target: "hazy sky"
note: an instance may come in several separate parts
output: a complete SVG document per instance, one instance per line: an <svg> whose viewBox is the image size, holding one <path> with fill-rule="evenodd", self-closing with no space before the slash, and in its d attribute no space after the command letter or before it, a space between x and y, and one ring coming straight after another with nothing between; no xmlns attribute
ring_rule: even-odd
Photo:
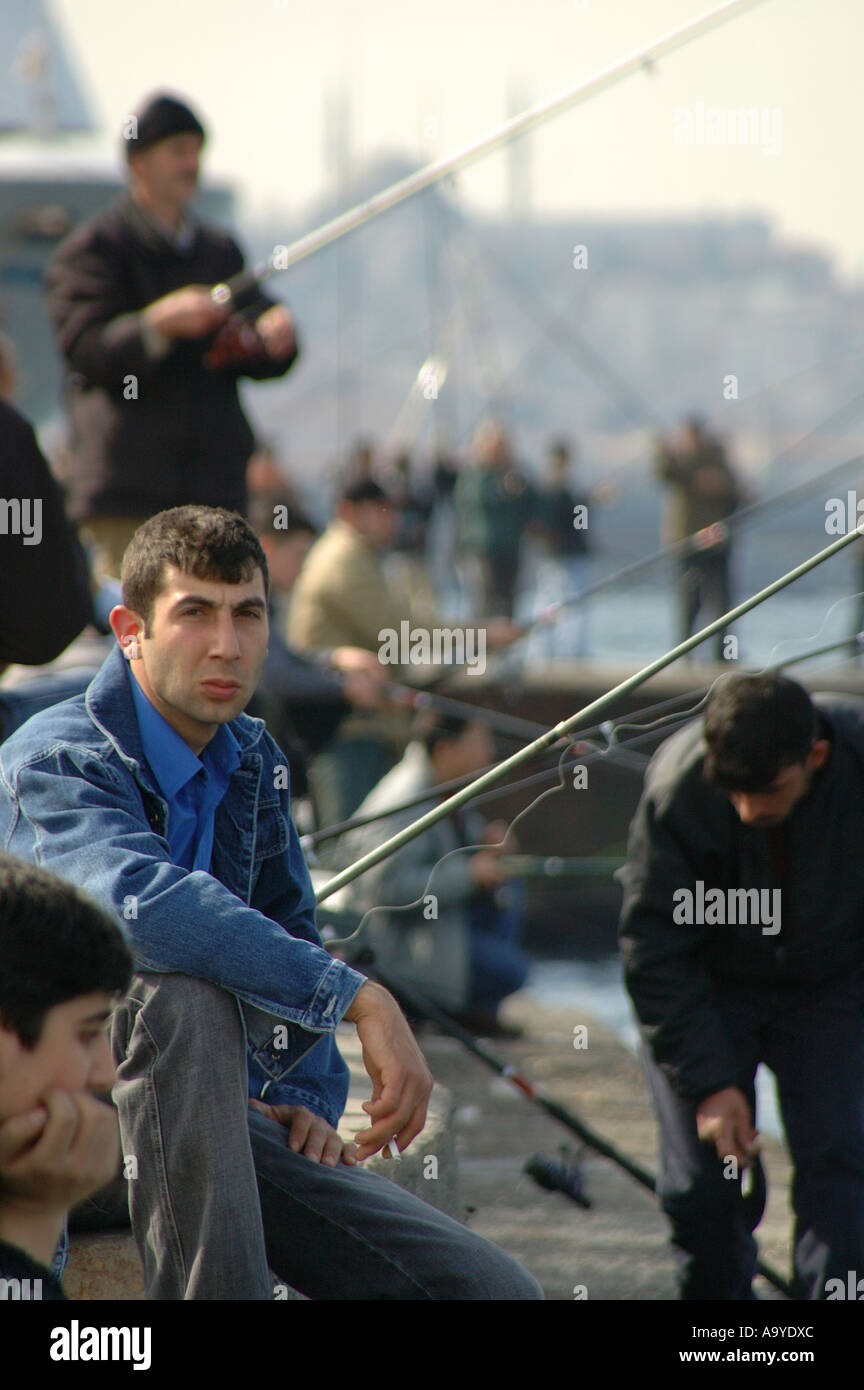
<svg viewBox="0 0 864 1390"><path fill-rule="evenodd" d="M435 4L387 0L151 0L139 7L110 0L48 0L105 130L114 132L144 92L164 86L187 94L210 128L208 169L232 180L250 210L298 209L329 182L324 135L324 100L344 83L351 94L353 154L360 159L385 149L432 158L461 148L506 120L510 95L516 89L532 104L547 99L714 7L711 0L439 0ZM569 214L577 241L579 214L626 214L766 212L791 239L835 251L843 271L863 275L861 157L863 124L861 0L766 0L661 62L654 73L640 73L539 130L531 139L534 209ZM506 206L506 157L497 153L459 178L460 194L470 204L495 212ZM726 113L744 108L760 113L755 142L742 144ZM719 132L724 143L706 143Z"/></svg>

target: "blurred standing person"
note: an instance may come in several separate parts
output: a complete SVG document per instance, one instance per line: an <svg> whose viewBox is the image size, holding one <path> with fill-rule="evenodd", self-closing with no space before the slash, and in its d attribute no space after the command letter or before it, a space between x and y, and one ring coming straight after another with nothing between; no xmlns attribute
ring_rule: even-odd
<svg viewBox="0 0 864 1390"><path fill-rule="evenodd" d="M454 634L454 627L428 608L414 606L401 588L389 582L384 561L395 537L398 517L394 501L375 480L361 480L346 484L336 518L311 548L293 590L288 635L291 646L305 652L356 647L375 654L393 682L441 669L425 662L411 649L397 662L391 662L384 635L405 633L422 639L434 632ZM316 799L323 825L347 818L403 753L408 739L408 721L397 709L353 712L311 770ZM483 651L505 646L521 635L521 629L506 619L491 620L471 634Z"/></svg>
<svg viewBox="0 0 864 1390"><path fill-rule="evenodd" d="M274 441L266 439L259 439L246 467L246 484L249 501L257 495L281 494L281 500L291 508L292 512L303 513L304 509L293 478L285 464L280 460Z"/></svg>
<svg viewBox="0 0 864 1390"><path fill-rule="evenodd" d="M431 502L423 489L417 486L414 480L411 455L403 450L393 460L395 501L398 511L398 520L391 554L385 563L389 575L404 594L411 612L426 610L432 615L439 609L427 558L427 547L431 508Z"/></svg>
<svg viewBox="0 0 864 1390"><path fill-rule="evenodd" d="M287 637L292 647L305 653L352 646L377 655L380 646L379 631L387 627L397 628L405 615L403 606L389 590L382 564L384 552L393 542L398 518L392 500L374 480L361 478L345 484L335 519L311 548L293 590ZM346 818L401 755L407 740L405 722L390 712L357 712L341 724L334 740L315 760L310 769L319 815L324 825Z"/></svg>
<svg viewBox="0 0 864 1390"><path fill-rule="evenodd" d="M104 212L74 230L57 251L46 272L48 309L67 370L66 393L73 440L67 486L70 514L96 549L101 568L118 575L123 552L139 523L160 510L192 502L246 511L246 464L255 440L237 396L238 377L264 379L282 376L298 356L292 317L286 307L257 292L238 314L212 302L211 288L243 271L245 260L228 233L193 219L188 208L197 191L204 127L186 104L166 94L148 100L129 122L125 151L130 177L129 190Z"/></svg>
<svg viewBox="0 0 864 1390"><path fill-rule="evenodd" d="M694 633L699 616L707 623L731 608L730 563L731 544L726 528L709 531L732 514L742 499L742 490L721 442L708 431L702 418L695 415L685 418L678 440L660 440L657 448L656 470L658 478L669 487L664 529L664 544L679 542L696 533L705 531L704 544L698 542L680 558L679 596L680 600L680 641ZM716 660L724 659L725 632L715 634L713 649Z"/></svg>
<svg viewBox="0 0 864 1390"><path fill-rule="evenodd" d="M513 615L524 529L533 520L534 506L533 490L514 464L508 436L502 426L488 421L480 428L473 442L469 464L460 474L454 493L459 551L462 556L470 598L468 607L480 617L503 616L511 619Z"/></svg>
<svg viewBox="0 0 864 1390"><path fill-rule="evenodd" d="M456 545L456 523L453 497L459 475L458 463L447 452L439 452L434 458L432 468L432 489L428 544L428 562L439 603L445 608L457 611L461 596L456 573L455 549Z"/></svg>
<svg viewBox="0 0 864 1390"><path fill-rule="evenodd" d="M560 440L550 445L545 479L537 495L536 518L540 540L545 556L538 578L539 607L556 604L574 597L589 584L590 553L592 548L589 538L589 506L593 499L591 492L571 486L571 450L566 441ZM535 636L542 641L547 656L563 658L582 657L587 654L588 617L590 600L585 604L573 604L562 610L555 623L540 628Z"/></svg>

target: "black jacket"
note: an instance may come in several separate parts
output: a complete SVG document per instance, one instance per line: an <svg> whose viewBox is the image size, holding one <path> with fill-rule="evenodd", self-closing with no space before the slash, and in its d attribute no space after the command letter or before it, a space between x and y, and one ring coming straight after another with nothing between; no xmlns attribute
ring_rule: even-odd
<svg viewBox="0 0 864 1390"><path fill-rule="evenodd" d="M49 1269L33 1259L28 1253L0 1239L0 1286L3 1298L34 1301L66 1300L60 1283Z"/></svg>
<svg viewBox="0 0 864 1390"><path fill-rule="evenodd" d="M207 368L202 360L213 338L176 341L161 359L149 357L141 332L140 311L165 294L191 284L211 285L228 279L244 268L243 256L233 239L224 231L199 224L188 250L179 250L152 227L127 193L103 213L75 229L57 251L46 272L47 305L67 368L67 401L72 430L72 472L68 480L70 513L77 521L94 515L148 517L161 509L190 502L246 510L245 466L255 440L236 393L239 374L261 379L283 376L296 356L275 363L270 357L238 367ZM245 312L254 319L274 302L259 292Z"/></svg>
<svg viewBox="0 0 864 1390"><path fill-rule="evenodd" d="M776 881L767 832L743 825L726 796L703 779L704 746L701 721L678 732L661 746L647 769L643 794L630 829L628 860L620 875L625 889L619 933L626 983L654 1057L679 1095L699 1099L735 1083L736 1067L729 1047L723 1017L723 993L801 995L853 969L864 960L864 704L850 696L814 696L832 743L831 757L789 817L785 882ZM781 889L780 931L766 934L760 925L687 925L674 922L677 889L695 892L700 879L705 889Z"/></svg>
<svg viewBox="0 0 864 1390"><path fill-rule="evenodd" d="M51 474L29 423L9 405L0 401L0 667L13 663L40 665L53 660L69 645L91 618L91 597L86 558L65 515L60 489ZM32 503L41 502L41 536L38 543L28 544L17 521L15 506L28 499L31 523L36 514ZM33 540L40 533L32 528Z"/></svg>

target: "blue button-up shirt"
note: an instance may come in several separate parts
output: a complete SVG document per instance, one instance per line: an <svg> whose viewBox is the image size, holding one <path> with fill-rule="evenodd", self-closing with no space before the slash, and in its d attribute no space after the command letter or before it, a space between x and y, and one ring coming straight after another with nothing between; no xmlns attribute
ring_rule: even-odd
<svg viewBox="0 0 864 1390"><path fill-rule="evenodd" d="M199 758L175 729L170 725L149 700L130 671L129 676L143 749L152 772L168 804L168 822L166 835L174 863L190 870L209 869L213 846L215 813L241 760L239 745L228 725L221 724Z"/></svg>

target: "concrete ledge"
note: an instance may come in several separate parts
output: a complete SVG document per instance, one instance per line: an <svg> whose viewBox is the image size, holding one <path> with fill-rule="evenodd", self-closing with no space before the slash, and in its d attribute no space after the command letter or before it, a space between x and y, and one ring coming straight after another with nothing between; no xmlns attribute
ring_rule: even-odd
<svg viewBox="0 0 864 1390"><path fill-rule="evenodd" d="M407 1190L454 1217L460 1217L456 1154L451 1123L450 1093L437 1085L433 1091L425 1128L402 1158L397 1161L377 1157L366 1162L363 1167L389 1178ZM140 1259L130 1231L126 1230L73 1235L64 1287L67 1297L73 1300L145 1300L145 1296ZM346 1141L370 1123L361 1105L371 1096L371 1083L362 1066L361 1049L354 1028L338 1029L339 1046L351 1072L348 1101L339 1132Z"/></svg>

